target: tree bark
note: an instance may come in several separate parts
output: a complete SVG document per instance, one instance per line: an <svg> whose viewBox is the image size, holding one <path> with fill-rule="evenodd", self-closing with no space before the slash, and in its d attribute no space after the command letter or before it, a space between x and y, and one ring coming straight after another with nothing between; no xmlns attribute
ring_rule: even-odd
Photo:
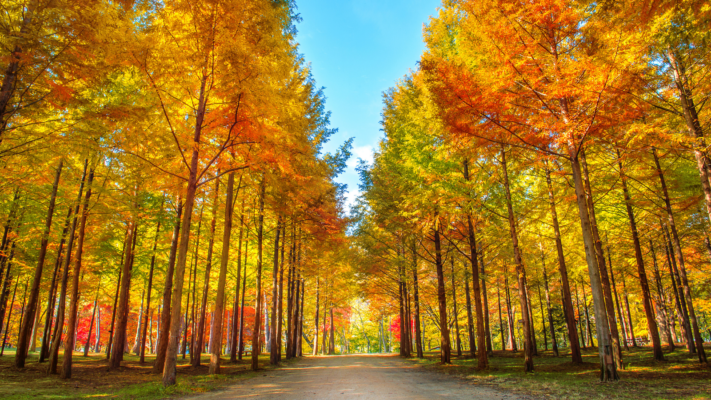
<svg viewBox="0 0 711 400"><path fill-rule="evenodd" d="M279 283L278 279L279 271L279 242L281 231L283 224L280 216L277 221L277 225L274 242L273 269L272 296L272 313L271 330L272 336L270 345L270 363L273 365L277 365L280 361L278 356L279 344L276 336L277 334L277 324L278 320L277 316L278 312L278 303L280 302L278 289Z"/></svg>
<svg viewBox="0 0 711 400"><path fill-rule="evenodd" d="M595 242L593 238L589 212L587 207L579 158L578 146L572 140L568 145L569 159L571 164L578 208L589 276L592 290L598 337L598 349L600 361L600 380L604 382L620 380L613 356L613 345L608 324L607 312L605 306L605 301L600 274L596 261ZM567 112L567 102L562 100L562 108Z"/></svg>
<svg viewBox="0 0 711 400"><path fill-rule="evenodd" d="M46 256L50 231L56 202L56 198L64 160L60 159L56 171L45 224L45 228L41 238L40 249L32 283L29 300L27 306L27 311L21 325L20 335L19 333L15 362L16 368L24 368L30 331L35 320L35 314L37 305L39 300L41 279ZM5 106L0 95L0 115L4 116ZM4 126L2 122L0 122L0 126ZM3 91L4 87L5 82L3 82Z"/></svg>
<svg viewBox="0 0 711 400"><path fill-rule="evenodd" d="M162 200L156 230L149 272L149 276L147 292L147 301L144 321L143 326L143 332L140 347L140 362L141 364L145 363L145 350L146 338L148 330L148 322L151 317L151 295L155 262L157 246L161 224L160 218L162 217L165 199L165 195Z"/></svg>
<svg viewBox="0 0 711 400"><path fill-rule="evenodd" d="M107 344L106 359L109 360L111 355L111 350L113 339L118 301L122 277L125 253L127 242L129 235L129 231L130 227L127 227L127 231L124 237L119 265L119 271L114 298L114 302L112 310L111 323L109 333L109 338ZM130 242L128 245L131 246Z"/></svg>
<svg viewBox="0 0 711 400"><path fill-rule="evenodd" d="M658 307L658 315L661 315L663 319L663 327L667 342L671 351L674 351L675 346L669 326L667 314L667 309L665 297L666 297L661 278L657 262L656 251L654 245L650 238L650 248L652 257L655 281L657 286L658 297L659 301ZM659 310L659 306L661 306L661 310Z"/></svg>
<svg viewBox="0 0 711 400"><path fill-rule="evenodd" d="M237 272L235 294L235 298L233 308L232 330L230 352L230 362L234 363L237 361L238 343L237 341L239 328L238 316L239 308L239 292L240 280L242 279L246 279L246 275L244 278L241 275L242 264L241 263L243 231L244 223L244 200L242 203L240 217L240 227L238 239L237 266Z"/></svg>
<svg viewBox="0 0 711 400"><path fill-rule="evenodd" d="M416 242L414 239L412 244L413 258L413 289L415 313L414 317L415 319L415 335L417 358L424 358L423 352L421 328L420 311L419 289L418 274L418 266L416 248Z"/></svg>
<svg viewBox="0 0 711 400"><path fill-rule="evenodd" d="M643 304L647 321L649 334L652 338L653 350L653 356L655 360L660 361L664 359L657 325L655 316L647 277L644 265L643 257L633 209L632 210L631 200L627 183L627 177L624 171L619 150L617 148L617 159L622 185L624 198L632 235L636 261L641 289L643 297ZM614 308L612 314L614 317ZM610 301L610 305L614 304Z"/></svg>
<svg viewBox="0 0 711 400"><path fill-rule="evenodd" d="M562 300L567 329L572 361L575 364L583 364L580 346L580 342L576 328L575 317L572 304L572 299L566 263L563 250L560 230L556 207L556 202L552 183L550 170L546 161L545 166L545 170L549 196L549 200L551 211L551 217L554 230L557 255L558 259L559 272L561 277L562 289Z"/></svg>
<svg viewBox="0 0 711 400"><path fill-rule="evenodd" d="M441 335L440 356L440 362L444 364L451 364L451 353L449 333L447 317L447 310L445 286L445 280L443 272L443 265L441 247L440 235L439 231L440 227L439 215L435 211L435 218L433 229L434 233L435 259L437 274L437 291L439 310L439 319Z"/></svg>
<svg viewBox="0 0 711 400"><path fill-rule="evenodd" d="M168 265L165 276L162 304L161 316L159 326L160 327L156 347L156 360L152 369L152 373L161 373L164 367L169 335L171 312L170 305L174 271L181 225L181 220L183 209L183 205L182 196L178 196L177 200L176 219L173 231Z"/></svg>
<svg viewBox="0 0 711 400"><path fill-rule="evenodd" d="M60 303L58 309L55 327L49 361L48 374L57 374L58 354L61 339L65 316L66 296L69 267L71 262L71 258L81 202L88 166L88 158L84 164L84 169L75 205L74 214L67 245L66 257L64 261L63 273L60 294ZM24 354L24 352L18 352L16 355L21 353ZM22 361L24 365L24 358Z"/></svg>
<svg viewBox="0 0 711 400"><path fill-rule="evenodd" d="M510 233L512 239L514 254L514 260L516 264L516 271L518 278L518 288L521 311L523 322L524 356L524 372L532 372L534 368L533 359L534 347L531 328L532 324L528 310L528 298L525 283L525 270L519 246L516 222L513 211L512 201L507 167L506 152L502 145L501 160L507 204Z"/></svg>
<svg viewBox="0 0 711 400"><path fill-rule="evenodd" d="M48 297L48 304L42 343L40 353L39 362L43 363L48 356L51 336L52 321L57 300L57 287L59 275L61 271L63 249L71 220L72 210L73 212L71 205L68 210L57 253L53 275L50 287L50 293ZM4 297L0 297L0 308L4 303ZM0 323L3 321L2 312L0 312Z"/></svg>
<svg viewBox="0 0 711 400"><path fill-rule="evenodd" d="M212 330L214 338L212 336L213 343L209 371L210 374L219 374L221 361L220 356L221 350L224 301L225 295L225 289L227 274L232 226L234 179L234 171L228 175L227 189L225 205L225 216L223 236L223 244L218 282L217 295L213 311Z"/></svg>
<svg viewBox="0 0 711 400"><path fill-rule="evenodd" d="M454 257L451 257L451 267L452 293L453 309L454 317L455 333L455 337L457 349L457 357L461 357L462 355L461 341L459 328L458 317L458 310L456 292L455 270L454 267ZM409 320L408 323L409 326Z"/></svg>
<svg viewBox="0 0 711 400"><path fill-rule="evenodd" d="M131 217L131 219L128 223L129 234L127 238L127 248L122 273L122 279L120 283L119 305L116 317L117 319L109 363L109 370L114 370L119 368L122 360L126 338L127 319L129 307L130 286L133 262L134 248L136 242L137 228L135 217Z"/></svg>
<svg viewBox="0 0 711 400"><path fill-rule="evenodd" d="M624 341L623 345L624 345L625 350L629 351L627 331L625 319L620 307L620 303L618 293L616 289L615 277L614 276L614 271L612 267L611 256L611 252L608 241L607 251L608 255L608 263L610 267L610 278L612 285L613 293L618 316L620 321L623 334Z"/></svg>
<svg viewBox="0 0 711 400"><path fill-rule="evenodd" d="M214 238L216 226L216 220L219 202L218 203L219 187L219 179L216 179L213 203L213 212L210 226L208 246L207 261L205 271L204 283L200 311L199 322L197 328L197 339L195 345L190 349L194 356L191 354L191 363L194 368L201 364L201 357L203 349L206 313L212 263L213 250L214 246Z"/></svg>
<svg viewBox="0 0 711 400"><path fill-rule="evenodd" d="M467 214L468 242L470 250L469 258L471 263L472 283L476 321L476 328L477 346L471 347L472 351L478 347L477 356L477 368L481 370L488 368L488 359L486 339L486 326L482 301L482 290L479 283L480 279L479 272L476 235L472 218L470 210ZM470 180L468 160L464 160L463 167L464 178L468 183ZM486 300L485 285L484 287L484 296ZM481 280L483 281L483 272ZM483 262L481 269L483 270ZM491 347L489 342L489 348Z"/></svg>
<svg viewBox="0 0 711 400"><path fill-rule="evenodd" d="M246 290L247 272L248 250L249 231L248 229L245 241L244 269L242 283L242 296L240 310L239 334L238 353L238 359L242 361L242 355L244 348L244 316L245 296Z"/></svg>
<svg viewBox="0 0 711 400"><path fill-rule="evenodd" d="M628 321L628 326L630 330L630 335L632 342L633 347L637 347L636 339L634 331L634 327L631 315L631 312L629 304L628 292L626 290L626 284L624 274L622 274L623 291L624 293L625 303Z"/></svg>
<svg viewBox="0 0 711 400"><path fill-rule="evenodd" d="M256 281L256 297L255 318L253 330L252 347L251 368L255 371L259 369L260 339L261 333L262 282L263 248L263 225L264 221L265 181L264 175L260 184L259 207L259 211L257 233L257 258Z"/></svg>
<svg viewBox="0 0 711 400"><path fill-rule="evenodd" d="M546 270L545 259L543 252L542 253L542 263L544 288L546 297L546 306L550 331L551 338L552 342L552 349L556 357L560 356L557 344L557 339L556 337L552 311L550 303L550 294L549 287L548 278ZM572 323L573 330L575 333L574 323ZM576 344L577 342L577 333L576 336Z"/></svg>
<svg viewBox="0 0 711 400"><path fill-rule="evenodd" d="M89 331L86 342L85 341L84 352L84 357L88 357L89 348L91 340L91 337L92 333L97 310L99 290L100 290L100 283L98 287L97 287L92 314L89 330Z"/></svg>
<svg viewBox="0 0 711 400"><path fill-rule="evenodd" d="M616 364L617 369L624 369L617 325L615 319L615 312L610 283L606 265L597 223L592 190L588 171L588 167L584 150L580 151L580 159L583 169L583 177L584 187L587 194L587 201L589 212L589 218L591 231L594 241L595 259L597 263L604 299L604 305L606 309L606 316L608 320L608 326L610 330L610 337L613 345L612 350L613 358Z"/></svg>

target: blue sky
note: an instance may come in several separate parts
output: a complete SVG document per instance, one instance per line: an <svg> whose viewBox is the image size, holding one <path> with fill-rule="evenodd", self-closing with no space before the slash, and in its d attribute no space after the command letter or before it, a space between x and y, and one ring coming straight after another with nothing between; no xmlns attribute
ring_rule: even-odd
<svg viewBox="0 0 711 400"><path fill-rule="evenodd" d="M382 136L380 123L382 106L382 93L391 87L411 69L415 68L424 47L422 39L422 28L439 5L441 0L297 0L298 11L303 20L297 27L299 31L297 38L301 51L312 67L313 74L319 86L324 86L327 99L326 108L332 112L331 125L340 130L326 147L324 151L332 152L348 138L354 137L354 154L348 165L348 170L337 180L348 185L350 203L357 196L358 178L354 168L359 158L371 161L373 152Z"/></svg>

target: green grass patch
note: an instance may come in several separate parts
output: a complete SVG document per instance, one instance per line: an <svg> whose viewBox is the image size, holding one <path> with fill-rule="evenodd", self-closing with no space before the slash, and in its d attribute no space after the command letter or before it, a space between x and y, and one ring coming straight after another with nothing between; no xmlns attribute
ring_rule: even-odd
<svg viewBox="0 0 711 400"><path fill-rule="evenodd" d="M534 357L535 370L531 373L523 373L523 351L516 353L498 351L489 359L490 367L487 371L476 371L477 361L465 355L460 358L452 357L452 365L439 364L439 352L427 352L424 359L411 358L410 362L418 364L423 367L462 377L476 384L489 385L513 392L543 398L568 399L629 399L633 400L654 399L711 399L711 370L708 366L699 364L696 356L681 348L665 353L665 361L659 362L653 360L651 348L643 347L623 352L624 370L619 371L620 381L612 383L600 383L597 349L588 349L583 351L583 365L573 365L563 350L560 357L556 357L550 352L539 352L540 356Z"/></svg>

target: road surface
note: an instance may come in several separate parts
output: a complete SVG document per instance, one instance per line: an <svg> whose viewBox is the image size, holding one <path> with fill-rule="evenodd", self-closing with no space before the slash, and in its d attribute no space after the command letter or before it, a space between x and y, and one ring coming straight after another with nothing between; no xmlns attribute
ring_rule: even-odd
<svg viewBox="0 0 711 400"><path fill-rule="evenodd" d="M209 393L193 399L197 400L242 399L421 399L480 399L503 400L522 399L522 397L484 386L472 384L466 380L441 373L420 368L394 356L355 355L351 356L307 357L289 365L275 370L264 371L259 375L217 392Z"/></svg>

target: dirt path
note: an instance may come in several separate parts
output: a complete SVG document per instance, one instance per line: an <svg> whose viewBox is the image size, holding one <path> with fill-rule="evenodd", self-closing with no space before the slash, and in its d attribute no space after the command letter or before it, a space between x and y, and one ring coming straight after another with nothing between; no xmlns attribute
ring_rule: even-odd
<svg viewBox="0 0 711 400"><path fill-rule="evenodd" d="M521 399L519 396L499 391L489 387L474 385L462 379L435 372L424 370L394 356L375 356L360 355L354 356L308 357L284 368L264 372L260 375L218 392L195 397L196 400L221 399L329 399L333 398L350 399L474 399L500 400Z"/></svg>

